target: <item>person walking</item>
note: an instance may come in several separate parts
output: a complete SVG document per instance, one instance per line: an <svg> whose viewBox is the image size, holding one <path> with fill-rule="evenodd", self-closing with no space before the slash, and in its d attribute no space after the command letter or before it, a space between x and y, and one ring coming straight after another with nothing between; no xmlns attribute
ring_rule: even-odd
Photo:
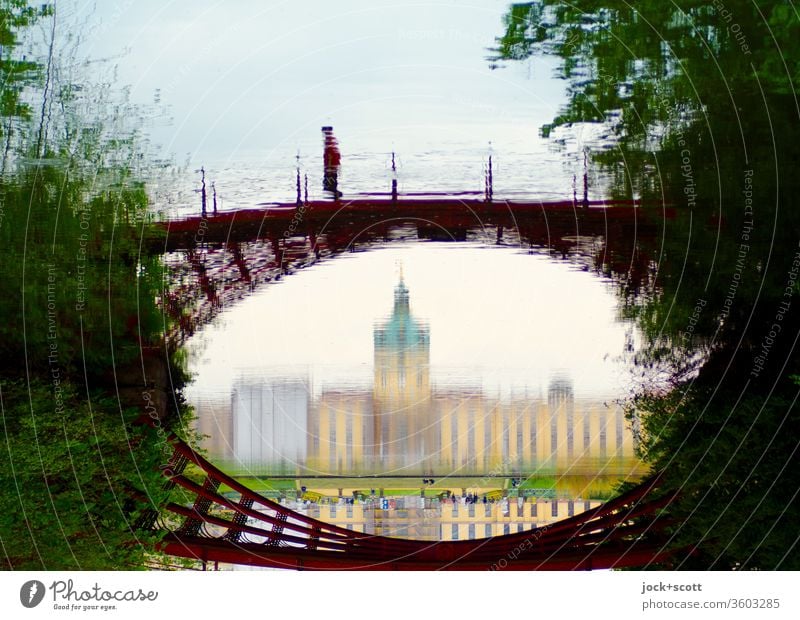
<svg viewBox="0 0 800 620"><path fill-rule="evenodd" d="M323 179L323 190L331 195L336 201L343 195L338 189L338 178L341 161L341 154L338 147L338 142L334 135L332 126L323 126L322 129L324 146L323 161L324 174Z"/></svg>

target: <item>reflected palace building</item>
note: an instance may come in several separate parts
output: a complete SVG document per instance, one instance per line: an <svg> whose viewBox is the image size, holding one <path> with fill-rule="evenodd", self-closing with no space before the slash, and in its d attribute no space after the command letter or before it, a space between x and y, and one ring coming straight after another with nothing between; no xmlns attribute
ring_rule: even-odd
<svg viewBox="0 0 800 620"><path fill-rule="evenodd" d="M371 390L324 389L315 397L308 378L285 378L272 380L240 379L235 384L228 412L223 405L206 409L213 416L201 415L199 431L212 437L205 445L214 457L230 463L243 472L259 475L352 475L379 474L391 476L466 476L490 478L514 474L524 476L568 476L615 479L643 473L622 409L617 404L574 398L572 383L564 376L551 380L546 398L524 395L492 398L479 388L434 385L430 375L430 332L428 324L412 316L408 289L401 278L395 289L392 315L374 326L374 382Z"/></svg>

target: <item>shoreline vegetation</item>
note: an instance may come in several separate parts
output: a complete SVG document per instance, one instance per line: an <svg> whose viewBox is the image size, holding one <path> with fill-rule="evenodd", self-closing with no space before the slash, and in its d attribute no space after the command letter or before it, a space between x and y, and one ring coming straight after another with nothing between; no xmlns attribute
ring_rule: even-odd
<svg viewBox="0 0 800 620"><path fill-rule="evenodd" d="M116 92L102 73L114 69L79 60L79 41L50 4L32 7L25 0L0 1L0 78L2 82L0 137L3 153L0 175L0 288L0 398L2 449L0 464L0 547L4 570L80 570L139 569L176 560L158 555L155 535L134 529L138 517L166 501L160 467L171 455L163 432L135 422L154 401L158 426L185 428L191 414L180 393L187 374L161 340L167 322L158 304L165 280L159 255L140 251L141 239L155 234L147 180L169 171L153 157L139 131L145 111L127 102L125 91ZM40 52L33 61L22 49L31 46Z"/></svg>
<svg viewBox="0 0 800 620"><path fill-rule="evenodd" d="M634 319L645 337L644 348L631 359L641 374L641 387L630 397L628 416L642 435L641 454L654 470L663 472L663 489L681 492L664 512L674 522L658 540L669 547L686 551L669 564L652 567L667 569L800 569L795 525L800 517L797 457L800 417L796 403L800 362L794 347L800 324L800 207L797 168L800 146L796 85L800 74L800 19L787 1L705 3L696 0L624 2L538 0L513 4L505 16L505 28L488 60L496 66L547 54L560 60L558 75L567 82L567 100L556 120L542 128L542 135L554 137L581 123L603 123L615 140L614 148L586 149L593 164L614 174L613 198L667 201L676 206L677 217L663 222L662 246L648 286L635 289L622 278L617 283L624 318Z"/></svg>

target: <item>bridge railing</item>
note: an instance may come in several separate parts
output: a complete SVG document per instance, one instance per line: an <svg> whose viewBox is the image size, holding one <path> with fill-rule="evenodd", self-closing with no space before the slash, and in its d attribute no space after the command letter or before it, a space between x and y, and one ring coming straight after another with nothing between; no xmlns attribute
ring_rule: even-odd
<svg viewBox="0 0 800 620"><path fill-rule="evenodd" d="M664 556L667 550L642 541L642 536L657 527L658 512L671 501L675 494L664 493L654 499L650 496L658 488L659 478L654 478L602 505L548 526L487 539L439 542L389 538L352 531L297 512L257 493L220 470L182 441L173 437L175 469L168 474L168 483L194 498L191 506L173 502L166 507L171 519L159 519L157 525L172 524L164 544L169 553L184 557L293 568L488 568L507 557L513 558L516 568L571 568L634 566Z"/></svg>

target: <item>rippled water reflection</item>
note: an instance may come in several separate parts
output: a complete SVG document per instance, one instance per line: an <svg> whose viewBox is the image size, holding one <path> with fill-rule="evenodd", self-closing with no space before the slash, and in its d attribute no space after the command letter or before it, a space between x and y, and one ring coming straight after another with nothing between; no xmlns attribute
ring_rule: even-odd
<svg viewBox="0 0 800 620"><path fill-rule="evenodd" d="M462 511L481 536L505 523L541 523L573 513L608 496L621 479L636 479L645 472L635 453L633 434L617 400L625 394L629 371L622 354L635 345L635 329L616 317L616 300L611 285L575 265L511 248L468 243L404 243L319 263L265 288L228 310L190 341L196 378L190 392L211 458L265 492L302 503L295 507L347 524L366 523L365 511L382 509L381 495L388 500L382 526L412 536L451 538L449 527L462 497L473 493L477 500ZM405 525L392 519L409 510L418 511Z"/></svg>

